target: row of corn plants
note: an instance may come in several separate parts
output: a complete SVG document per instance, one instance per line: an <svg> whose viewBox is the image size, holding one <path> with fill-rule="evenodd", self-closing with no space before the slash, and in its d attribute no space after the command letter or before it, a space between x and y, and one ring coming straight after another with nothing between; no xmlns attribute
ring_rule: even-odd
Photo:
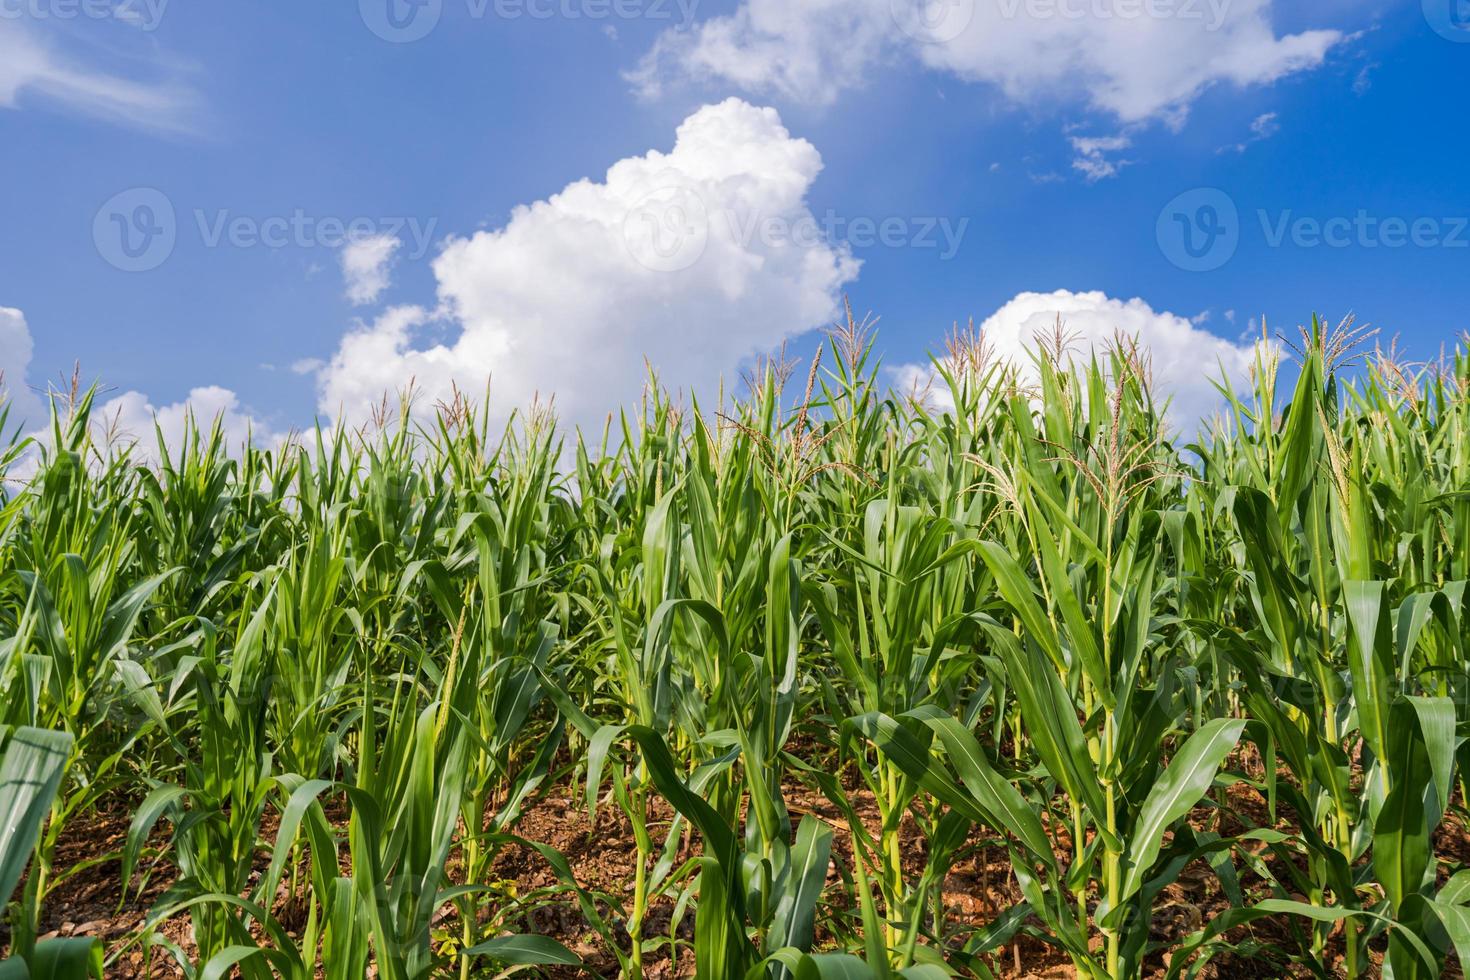
<svg viewBox="0 0 1470 980"><path fill-rule="evenodd" d="M114 434L86 391L54 396L49 426L33 436L0 413L0 819L0 898L6 902L0 977L121 975L137 961L199 979L474 977L522 973L729 978L996 977L1065 962L1081 977L1193 976L1247 961L1273 975L1432 977L1470 956L1470 868L1464 867L1470 737L1470 352L1415 366L1366 346L1363 332L1314 320L1293 344L1262 341L1244 390L1221 384L1222 415L1182 426L1152 383L1148 352L1129 338L1083 350L1058 323L1023 365L1001 362L974 331L955 330L923 391L890 390L868 326L849 315L803 372L783 358L762 362L735 392L686 401L658 387L598 432L565 433L541 405L492 430L486 410L464 396L430 406L406 396L359 430L319 428L272 447L232 446L208 419L146 453ZM589 846L631 855L629 880L612 889L532 833L528 815L555 796L584 810ZM100 877L141 924L102 941L50 936L49 904ZM130 815L121 845L60 862L120 808ZM543 869L539 888L502 877L507 854ZM1181 927L1172 914L1185 883L1210 900ZM537 931L544 908L570 909L576 927Z"/></svg>

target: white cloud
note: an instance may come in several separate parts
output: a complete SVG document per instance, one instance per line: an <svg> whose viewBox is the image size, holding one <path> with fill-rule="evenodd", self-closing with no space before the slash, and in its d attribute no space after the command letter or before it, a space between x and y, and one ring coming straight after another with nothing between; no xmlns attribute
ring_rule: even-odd
<svg viewBox="0 0 1470 980"><path fill-rule="evenodd" d="M294 373L300 375L311 375L316 373L326 366L326 362L318 358L304 358L294 361L290 366L290 370Z"/></svg>
<svg viewBox="0 0 1470 980"><path fill-rule="evenodd" d="M10 424L29 423L33 425L44 421L42 400L35 395L28 385L28 373L33 355L34 346L23 312L17 309L0 306L0 390L10 408Z"/></svg>
<svg viewBox="0 0 1470 980"><path fill-rule="evenodd" d="M1132 161L1117 159L1111 156L1132 146L1131 138L1123 135L1109 137L1071 137L1070 141L1077 155L1073 162L1073 168L1083 174L1090 183L1117 176L1120 171Z"/></svg>
<svg viewBox="0 0 1470 980"><path fill-rule="evenodd" d="M1381 66L1375 62L1364 65L1359 71L1355 77L1352 87L1353 92L1360 96L1364 95L1372 88L1372 72Z"/></svg>
<svg viewBox="0 0 1470 980"><path fill-rule="evenodd" d="M906 56L965 80L995 85L1015 104L1032 104L1060 99L1104 112L1126 124L1162 119L1178 125L1201 92L1216 84L1259 85L1320 65L1330 48L1346 39L1339 30L1313 30L1278 36L1272 26L1272 0L1163 0L1143 5L1112 0L953 0L937 9L926 0L743 0L734 13L661 35L629 78L644 95L657 95L669 80L695 79L817 104L830 104L845 90L862 84L886 61Z"/></svg>
<svg viewBox="0 0 1470 980"><path fill-rule="evenodd" d="M353 239L344 246L341 253L341 262L346 288L346 296L353 305L366 305L376 302L390 284L389 274L395 253L402 243L390 233Z"/></svg>
<svg viewBox="0 0 1470 980"><path fill-rule="evenodd" d="M721 375L730 376L748 356L775 348L784 339L829 321L843 284L855 278L859 266L845 247L795 237L754 234L757 221L816 227L804 198L823 165L813 145L790 135L775 112L733 99L696 111L679 126L674 148L618 161L600 181L581 179L543 201L515 208L504 227L450 240L435 262L438 307L399 306L347 334L317 380L322 414L362 422L385 395L413 383L427 405L450 398L453 387L477 398L493 375L493 408L498 415L554 394L559 415L572 423L599 427L607 411L635 403L646 380L645 355L665 386L710 392Z"/></svg>
<svg viewBox="0 0 1470 980"><path fill-rule="evenodd" d="M1015 366L1026 383L1037 378L1031 356L1037 335L1051 336L1059 316L1067 333L1073 340L1072 353L1082 358L1091 350L1101 351L1120 335L1137 338L1150 357L1156 399L1170 399L1169 418L1174 427L1189 433L1224 404L1212 382L1225 378L1238 387L1245 385L1255 352L1255 343L1226 341L1177 314L1155 310L1142 299L1118 300L1099 292L1075 292L1060 290L1050 293L1025 292L1015 297L984 322L980 333L998 358ZM933 378L931 366L910 364L893 367L890 372L894 388L900 391L923 390ZM940 382L930 392L937 407L951 409L954 403Z"/></svg>
<svg viewBox="0 0 1470 980"><path fill-rule="evenodd" d="M92 435L100 448L120 451L132 446L135 459L151 463L158 462L155 420L169 447L180 445L190 414L206 430L218 419L228 449L238 452L248 441L260 446L278 444L286 434L275 432L243 406L235 392L215 385L193 388L184 400L157 407L143 392L131 391L95 403L91 419ZM4 370L3 389L12 406L11 424L18 424L40 445L51 444L46 405L27 385L27 375L32 361L33 343L24 314L19 310L0 306L0 369ZM34 446L8 471L6 479L24 481L32 475L40 459Z"/></svg>
<svg viewBox="0 0 1470 980"><path fill-rule="evenodd" d="M1243 141L1220 149L1220 153L1232 152L1239 153L1244 153L1252 144L1269 139L1280 131L1279 113L1269 112L1257 116L1250 125L1250 136Z"/></svg>
<svg viewBox="0 0 1470 980"><path fill-rule="evenodd" d="M1076 98L1127 123L1163 118L1178 123L1201 92L1220 82L1246 86L1271 83L1289 74L1316 67L1343 35L1336 30L1317 30L1277 37L1271 23L1272 0L1236 0L1212 8L1207 4L1175 4L1178 15L1157 17L1033 16L1004 17L1001 4L979 0L976 20L951 43L927 46L922 53L924 62L971 80L995 83L1012 99L1022 103L1050 95ZM1092 9L1112 9L1114 4L1098 3ZM1184 16L1186 10L1201 12L1201 16Z"/></svg>
<svg viewBox="0 0 1470 980"><path fill-rule="evenodd" d="M62 53L54 42L14 18L0 17L0 109L15 109L34 98L102 119L148 129L187 130L198 101L190 88L176 80L145 82L87 65L74 55ZM153 62L147 69L156 73L159 66Z"/></svg>
<svg viewBox="0 0 1470 980"><path fill-rule="evenodd" d="M151 463L159 461L157 433L161 433L165 444L172 449L181 445L191 418L207 432L215 422L219 423L225 445L230 452L237 452L248 443L260 446L276 444L284 438L284 433L277 433L248 410L234 391L218 386L204 386L192 389L184 400L160 406L154 404L144 393L133 390L107 400L94 409L93 430L97 439L107 439L116 450L131 446L134 458Z"/></svg>
<svg viewBox="0 0 1470 980"><path fill-rule="evenodd" d="M845 90L860 85L871 68L893 53L900 40L887 0L744 0L732 15L711 18L696 26L665 30L629 78L644 95L658 96L667 80L681 76L816 104L830 104Z"/></svg>

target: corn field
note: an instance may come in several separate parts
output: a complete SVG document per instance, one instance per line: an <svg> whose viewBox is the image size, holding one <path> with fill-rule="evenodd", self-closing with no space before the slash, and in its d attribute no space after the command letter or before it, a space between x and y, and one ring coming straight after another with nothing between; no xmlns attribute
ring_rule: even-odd
<svg viewBox="0 0 1470 980"><path fill-rule="evenodd" d="M806 370L767 361L734 396L686 402L651 385L644 404L585 437L561 431L545 406L493 430L477 402L390 407L366 430L320 429L268 449L232 446L204 419L150 463L111 440L87 390L54 398L48 435L8 439L0 467L17 471L0 498L0 897L9 901L0 977L407 978L523 975L734 978L1346 976L1439 977L1470 961L1470 594L1470 352L1418 367L1353 349L1361 334L1313 321L1294 345L1261 344L1249 391L1226 391L1223 417L1197 430L1170 428L1143 351L1123 337L1106 351L1077 351L1059 328L1022 372L962 330L936 360L934 391L891 392L866 327L849 316ZM567 801L580 854L616 853L630 870L611 888L531 818L552 800ZM122 926L99 937L57 928L55 911L86 883L105 890Z"/></svg>

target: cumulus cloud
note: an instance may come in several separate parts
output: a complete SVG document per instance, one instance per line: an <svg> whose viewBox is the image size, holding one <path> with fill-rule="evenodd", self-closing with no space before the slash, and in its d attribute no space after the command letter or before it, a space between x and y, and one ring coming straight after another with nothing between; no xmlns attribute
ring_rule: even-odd
<svg viewBox="0 0 1470 980"><path fill-rule="evenodd" d="M251 413L234 391L218 386L203 386L192 389L184 400L157 406L144 393L133 390L107 400L94 410L93 422L94 432L118 450L131 446L134 458L148 462L158 462L158 434L162 436L165 445L173 449L182 444L191 417L205 431L218 422L226 448L236 452L248 444L263 446L279 443L284 437Z"/></svg>
<svg viewBox="0 0 1470 980"><path fill-rule="evenodd" d="M743 0L732 14L711 18L691 29L664 32L629 77L642 94L656 96L671 80L694 79L817 104L831 103L845 90L859 85L886 61L906 57L968 81L990 83L1019 105L1061 99L1105 112L1126 124L1162 119L1178 125L1200 93L1216 84L1261 85L1318 65L1345 36L1338 30L1311 30L1279 36L1272 26L1272 0L1153 0L1148 5L1114 0L964 0L936 5L929 0Z"/></svg>
<svg viewBox="0 0 1470 980"><path fill-rule="evenodd" d="M197 97L188 86L172 78L159 81L138 81L120 72L100 69L71 53L60 51L52 38L45 37L16 18L0 17L0 109L17 109L30 97L109 121L150 129L187 130L197 107ZM157 74L159 65L152 62L143 70Z"/></svg>
<svg viewBox="0 0 1470 980"><path fill-rule="evenodd" d="M353 239L343 246L340 257L346 288L346 296L353 305L366 305L376 302L390 284L389 274L393 259L401 242L390 233Z"/></svg>
<svg viewBox="0 0 1470 980"><path fill-rule="evenodd" d="M688 78L739 87L749 92L776 95L796 101L830 105L844 90L860 85L871 67L894 54L900 38L887 0L744 0L733 14L711 18L694 27L665 30L629 78L644 95L657 96L670 79Z"/></svg>
<svg viewBox="0 0 1470 980"><path fill-rule="evenodd" d="M33 355L34 345L23 313L18 309L0 306L0 393L9 407L11 423L39 423L42 419L43 404L27 384L28 373Z"/></svg>
<svg viewBox="0 0 1470 980"><path fill-rule="evenodd" d="M760 234L757 229L817 227L804 198L823 165L815 146L790 134L775 111L734 99L698 110L679 126L672 151L655 150L614 163L600 180L580 179L546 199L515 208L504 227L449 240L433 266L438 285L437 305L393 307L347 334L317 379L322 414L361 423L384 396L413 383L423 405L450 398L455 387L474 397L492 380L492 406L500 414L553 394L559 415L574 424L599 426L608 409L636 403L646 379L645 355L666 387L708 391L749 357L831 319L843 284L855 278L859 266L847 248L812 236Z"/></svg>
<svg viewBox="0 0 1470 980"><path fill-rule="evenodd" d="M1227 378L1237 388L1245 385L1255 354L1255 343L1226 341L1174 312L1156 311L1142 299L1118 300L1099 292L1075 292L1060 290L1050 293L1025 292L1017 296L984 321L980 333L998 358L1015 366L1026 383L1037 379L1031 354L1037 335L1050 336L1059 317L1073 342L1072 352L1079 357L1112 344L1119 334L1137 338L1150 355L1156 398L1170 400L1168 417L1174 428L1189 432L1224 405L1212 382ZM900 391L923 390L933 381L932 365L905 364L890 369L893 386ZM944 410L954 406L941 382L932 388L933 401Z"/></svg>
<svg viewBox="0 0 1470 980"><path fill-rule="evenodd" d="M190 415L205 429L218 420L227 446L235 452L248 443L265 446L279 443L285 436L252 414L234 391L216 386L193 388L184 400L157 406L142 392L131 390L94 405L91 423L93 436L100 449L118 451L131 448L135 459L152 464L158 461L157 432L161 432L167 446L177 447L182 441ZM36 442L10 469L6 479L24 481L34 473L40 459L35 445L50 445L52 435L45 400L35 394L27 382L34 346L24 314L21 310L0 306L0 368L5 372L0 386L11 406L11 421Z"/></svg>

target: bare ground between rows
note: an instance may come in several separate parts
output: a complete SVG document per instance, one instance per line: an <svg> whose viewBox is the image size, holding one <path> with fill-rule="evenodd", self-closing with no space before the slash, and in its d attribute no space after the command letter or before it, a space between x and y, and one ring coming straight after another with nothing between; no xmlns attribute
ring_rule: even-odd
<svg viewBox="0 0 1470 980"><path fill-rule="evenodd" d="M118 859L132 815L123 801L114 801L79 819L61 835L54 868L66 878L49 897L43 912L42 934L97 936L111 953L129 944L153 902L172 884L176 871L164 860L137 877L124 896ZM515 829L520 837L552 846L564 854L579 885L590 892L630 906L637 857L631 828L618 808L604 804L591 820L578 786L564 784L551 788L526 809ZM508 844L494 859L489 882L503 907L512 906L508 927L553 937L583 957L585 968L550 970L550 977L616 977L617 961L569 895L554 895L559 883L551 867L532 849ZM977 830L970 852L957 862L943 884L946 926L961 942L967 932L982 928L1020 899L1006 851ZM1200 861L1164 890L1156 902L1154 940L1178 940L1230 906L1209 867ZM810 813L834 828L833 861L819 921L818 947L833 943L832 921L855 917L839 868L850 874L853 847L843 815L828 799L794 782L785 793L793 818ZM645 923L645 939L674 936L647 955L644 968L651 980L694 976L691 909L675 925L673 898L655 899ZM1024 934L986 959L998 975L1016 980L1076 977L1065 952ZM1197 809L1190 819L1196 829L1215 829L1227 834L1271 823L1263 799L1239 782L1228 789L1229 810ZM1226 978L1309 976L1309 972L1266 955L1249 958L1224 952L1205 967L1200 976ZM183 973L161 948L146 953L135 943L109 968L109 978L182 977ZM1267 918L1227 934L1230 941L1289 948L1292 944L1290 923ZM1455 864L1470 864L1470 831L1452 815L1436 836L1436 853ZM916 876L927 862L927 847L911 815L901 827L905 868ZM849 796L869 832L876 835L881 820L870 792L850 783ZM187 916L175 916L157 930L190 954L194 948ZM674 816L663 800L653 801L650 816L657 841ZM286 906L283 895L274 910L294 933L304 921L303 909ZM435 937L441 941L459 932L454 911L446 909L435 924ZM1252 901L1271 896L1264 882L1242 872L1242 885ZM1335 933L1328 944L1327 966L1335 972L1341 965L1341 934ZM1159 978L1167 968L1166 952L1148 959L1144 975ZM675 867L698 851L698 835L685 835ZM599 901L625 951L627 937L613 908ZM266 812L260 839L273 840L277 821L274 812ZM263 848L257 859L257 874L264 870L270 857ZM1292 814L1278 812L1276 826L1289 827ZM333 819L346 826L340 806L329 806ZM149 842L160 849L167 840L162 830ZM1446 976L1461 977L1453 957ZM1064 850L1071 846L1062 830L1057 841ZM94 861L72 875L67 870Z"/></svg>

